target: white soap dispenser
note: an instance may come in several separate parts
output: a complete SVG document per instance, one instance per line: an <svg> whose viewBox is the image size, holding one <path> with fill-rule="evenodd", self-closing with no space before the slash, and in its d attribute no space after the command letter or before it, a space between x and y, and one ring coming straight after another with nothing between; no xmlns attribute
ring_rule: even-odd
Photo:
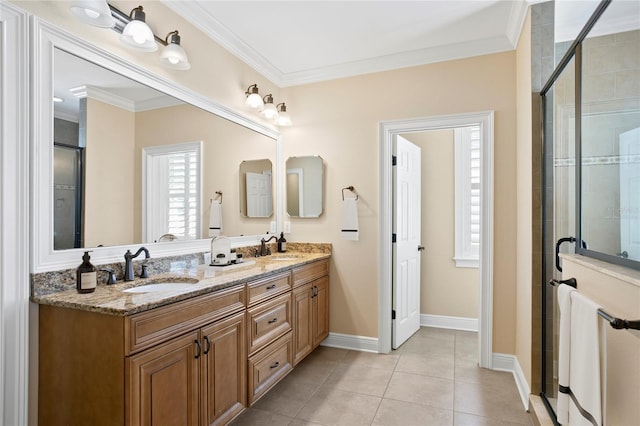
<svg viewBox="0 0 640 426"><path fill-rule="evenodd" d="M211 266L224 266L230 264L231 252L230 241L228 237L220 235L213 238L211 244Z"/></svg>

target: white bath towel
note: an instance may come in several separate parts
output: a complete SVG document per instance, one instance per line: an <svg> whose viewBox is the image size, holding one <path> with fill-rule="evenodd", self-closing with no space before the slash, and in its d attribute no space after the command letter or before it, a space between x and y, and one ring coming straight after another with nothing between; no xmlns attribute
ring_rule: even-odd
<svg viewBox="0 0 640 426"><path fill-rule="evenodd" d="M572 291L569 296L570 300L570 333L568 338L569 354L568 365L559 359L559 375L558 420L561 424L580 425L590 425L599 426L603 424L603 398L602 393L603 383L601 358L604 358L605 342L602 338L603 332L603 324L598 314L599 306L577 291ZM560 342L567 344L567 335L563 336L561 327ZM561 345L560 354L564 351ZM561 395L563 403L560 405Z"/></svg>
<svg viewBox="0 0 640 426"><path fill-rule="evenodd" d="M209 236L212 237L218 236L222 234L223 227L222 220L222 203L216 200L212 200L210 206L209 229Z"/></svg>
<svg viewBox="0 0 640 426"><path fill-rule="evenodd" d="M558 382L560 388L569 386L570 360L570 353L571 347L570 343L571 335L571 293L576 291L573 287L564 284L558 285L558 302L560 314L559 327L559 343L558 366ZM557 409L557 418L559 423L564 424L568 423L569 404L570 396L564 393L558 392Z"/></svg>
<svg viewBox="0 0 640 426"><path fill-rule="evenodd" d="M341 237L344 240L359 241L359 235L358 208L356 198L347 198L343 200L342 207Z"/></svg>

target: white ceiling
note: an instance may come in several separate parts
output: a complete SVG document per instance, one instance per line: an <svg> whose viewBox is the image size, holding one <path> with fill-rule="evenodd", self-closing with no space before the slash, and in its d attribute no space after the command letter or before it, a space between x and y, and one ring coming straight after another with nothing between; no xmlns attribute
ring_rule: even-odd
<svg viewBox="0 0 640 426"><path fill-rule="evenodd" d="M511 50L515 48L525 15L528 3L524 0L432 0L410 1L248 1L174 0L161 0L170 8L192 23L228 50L280 87L290 86L380 71ZM188 41L184 39L184 45L188 50Z"/></svg>

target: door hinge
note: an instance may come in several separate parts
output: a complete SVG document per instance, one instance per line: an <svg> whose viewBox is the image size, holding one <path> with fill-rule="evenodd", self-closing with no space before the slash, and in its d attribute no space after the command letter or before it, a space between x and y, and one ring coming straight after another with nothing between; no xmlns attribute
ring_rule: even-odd
<svg viewBox="0 0 640 426"><path fill-rule="evenodd" d="M392 243L396 243L396 233L393 233L392 236Z"/></svg>
<svg viewBox="0 0 640 426"><path fill-rule="evenodd" d="M394 310L392 310L391 317L392 315L392 320L395 320L396 318L396 311Z"/></svg>
<svg viewBox="0 0 640 426"><path fill-rule="evenodd" d="M393 155L392 158L392 166L396 166L397 164L397 156Z"/></svg>

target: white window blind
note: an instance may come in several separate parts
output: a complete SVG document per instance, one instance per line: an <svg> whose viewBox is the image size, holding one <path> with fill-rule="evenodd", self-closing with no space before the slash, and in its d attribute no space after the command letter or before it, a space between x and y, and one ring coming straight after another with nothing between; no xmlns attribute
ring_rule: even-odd
<svg viewBox="0 0 640 426"><path fill-rule="evenodd" d="M144 188L144 196L143 217L144 221L143 232L144 243L156 241L164 234L172 234L179 239L196 239L200 234L200 224L199 219L201 182L201 142L151 147L143 149Z"/></svg>
<svg viewBox="0 0 640 426"><path fill-rule="evenodd" d="M196 235L197 188L197 159L195 150L171 154L168 154L168 185L166 189L169 208L168 213L168 232L178 237L195 239Z"/></svg>
<svg viewBox="0 0 640 426"><path fill-rule="evenodd" d="M480 209L481 186L480 131L480 126L473 126L462 128L456 128L454 133L455 137L455 250L454 259L457 267L478 267L479 259L481 214Z"/></svg>

